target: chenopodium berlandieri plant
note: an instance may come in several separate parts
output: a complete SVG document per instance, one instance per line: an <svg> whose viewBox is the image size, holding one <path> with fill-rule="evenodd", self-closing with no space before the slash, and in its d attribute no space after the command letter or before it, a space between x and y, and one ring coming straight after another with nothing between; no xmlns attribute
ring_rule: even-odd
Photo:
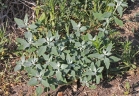
<svg viewBox="0 0 139 96"><path fill-rule="evenodd" d="M32 31L37 29L37 25L27 32L25 32L25 37L24 39L20 38L17 38L17 41L20 45L20 49L24 52L28 52L29 49L31 53L31 56L25 55L22 56L20 61L18 61L16 67L15 66L15 71L21 70L25 70L29 74L31 78L28 82L29 85L43 85L44 87L49 88L55 89L57 85L63 84L67 84L69 80L71 81L79 79L82 85L85 85L89 87L93 86L92 82L96 82L96 84L99 84L103 76L102 77L102 72L109 69L110 68L110 64L111 62L115 62L119 60L120 59L112 55L111 51L113 46L113 43L109 41L108 40L104 34L104 32L99 32L99 34L94 36L94 38L90 33L82 34L85 32L86 28L85 26L81 26L81 23L77 23L71 19L71 23L73 27L73 31L72 33L68 33L64 36L62 36L57 32L53 32L53 33L49 31L46 35L42 35L37 38L33 39L37 31ZM35 90L41 90L44 89L40 86ZM15 20L18 21L19 19ZM38 91L41 92L43 91Z"/></svg>

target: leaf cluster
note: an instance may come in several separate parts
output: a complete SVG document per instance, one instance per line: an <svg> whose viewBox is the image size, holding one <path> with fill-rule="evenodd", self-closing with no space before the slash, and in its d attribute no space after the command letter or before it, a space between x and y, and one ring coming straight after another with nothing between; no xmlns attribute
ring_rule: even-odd
<svg viewBox="0 0 139 96"><path fill-rule="evenodd" d="M111 51L113 46L112 42L105 40L105 36L103 32L101 32L93 37L91 34L87 33L88 34L83 34L87 28L85 27L87 26L81 26L81 22L77 23L71 19L71 23L73 27L74 33L67 34L63 37L57 32L56 31L53 35L51 31L48 31L47 35L40 34L42 35L37 38L33 38L38 32L32 31L37 29L29 29L28 32L25 32L25 39L18 38L17 41L20 44L19 49L30 53L30 55L26 55L26 54L22 56L20 61L16 64L15 71L17 71L23 69L27 71L31 78L28 83L28 84L33 85L41 84L46 87L49 88L54 88L54 90L56 86L60 84L66 84L70 81L73 81L79 79L82 84L87 86L90 87L93 82L97 84L99 84L102 78L103 78L102 74L103 70L108 70L110 67L110 63L119 61L120 59L112 55ZM18 19L15 20L18 22Z"/></svg>
<svg viewBox="0 0 139 96"><path fill-rule="evenodd" d="M123 22L118 18L122 15L124 7L128 5L122 0L103 0L105 1L99 0L85 0L87 1L81 0L58 0L60 1L54 0L46 0L43 4L47 5L37 6L35 10L37 18L35 22L36 23L28 24L28 18L27 14L23 20L16 18L14 19L18 26L27 29L27 32L24 33L25 38L18 38L17 41L19 45L19 50L23 50L23 55L20 60L15 67L15 71L22 70L26 70L31 78L27 84L34 85L42 85L47 88L55 89L58 85L63 84L67 84L71 81L75 81L79 79L82 85L84 85L93 88L93 83L99 84L103 78L103 72L107 72L111 67L111 63L119 61L120 59L113 55L112 51L115 43L110 40L109 37L110 24L114 22L119 25L123 25ZM96 25L98 33L91 35L87 30L96 30ZM39 95L42 92L43 88L39 86L36 90Z"/></svg>
<svg viewBox="0 0 139 96"><path fill-rule="evenodd" d="M123 24L123 22L118 18L122 16L124 10L127 6L127 3L122 0L92 0L94 1L90 0L58 0L60 1L54 0L47 0L43 1L44 0L40 1L40 5L35 8L35 11L37 16L37 20L38 24L41 24L41 26L40 30L43 30L45 26L45 30L49 30L53 31L55 30L61 32L61 34L69 32L71 32L72 26L70 26L70 21L71 19L77 22L81 22L83 26L84 25L88 27L88 32L92 32L95 33L99 27L102 27L107 26L107 28L109 24L112 25L116 23L112 23L115 22L117 23L115 24L122 26ZM107 25L106 24L107 21Z"/></svg>

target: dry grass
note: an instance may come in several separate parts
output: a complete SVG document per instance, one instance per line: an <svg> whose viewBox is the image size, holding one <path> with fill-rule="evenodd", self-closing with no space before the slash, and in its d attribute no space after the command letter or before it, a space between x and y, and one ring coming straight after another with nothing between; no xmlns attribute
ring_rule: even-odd
<svg viewBox="0 0 139 96"><path fill-rule="evenodd" d="M15 23L14 20L15 16L17 18L23 19L26 13L29 15L29 20L31 20L29 21L34 20L35 16L35 13L33 9L36 5L35 1L37 0L0 0L0 29L2 26L6 26L6 28L11 30L11 29L15 31L15 27L16 29L17 27Z"/></svg>

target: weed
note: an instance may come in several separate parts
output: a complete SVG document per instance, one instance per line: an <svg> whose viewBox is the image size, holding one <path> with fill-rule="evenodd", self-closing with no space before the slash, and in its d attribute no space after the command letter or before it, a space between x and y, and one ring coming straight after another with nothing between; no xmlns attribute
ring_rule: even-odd
<svg viewBox="0 0 139 96"><path fill-rule="evenodd" d="M124 95L129 95L130 93L130 86L129 82L126 82L124 87L125 89Z"/></svg>
<svg viewBox="0 0 139 96"><path fill-rule="evenodd" d="M8 41L6 34L5 36L5 31L4 27L0 29L0 59L4 59L4 57L3 56L7 54L6 52L7 48L6 50L5 46Z"/></svg>

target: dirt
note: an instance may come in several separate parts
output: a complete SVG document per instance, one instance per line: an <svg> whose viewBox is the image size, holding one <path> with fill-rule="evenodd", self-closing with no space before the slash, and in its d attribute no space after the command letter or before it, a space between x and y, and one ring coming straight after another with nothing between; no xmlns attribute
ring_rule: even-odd
<svg viewBox="0 0 139 96"><path fill-rule="evenodd" d="M129 40L132 40L134 44L138 44L139 46L139 38L138 40L139 34L139 0L135 0L137 1L130 5L129 7L125 12L125 13L122 18L124 22L124 26L122 27L121 28L122 31L119 32L123 33L121 35L125 37Z"/></svg>
<svg viewBox="0 0 139 96"><path fill-rule="evenodd" d="M74 93L73 86L74 85L68 85L60 86L54 91L45 92L41 95L44 96L82 96L139 96L139 66L136 70L132 71L132 70L128 72L122 76L118 76L114 79L108 82L106 81L108 80L103 81L101 84L97 85L97 88L92 90L87 87L83 86L80 86ZM121 31L121 36L125 37L128 39L133 41L133 44L135 44L139 45L139 16L136 14L139 13L139 1L134 2L136 3L131 4L129 8L124 14L122 18L124 21L124 26L119 28L123 31ZM6 93L3 93L2 90L1 86L0 88L0 96L35 96L35 87L29 86L26 83L27 78L25 73L23 72L19 73L23 75L22 78L21 82L19 82L15 84L10 83L8 87L9 95L6 95ZM18 73L12 72L9 74L16 74ZM0 63L0 68L2 68L2 67ZM7 75L9 75L8 73ZM129 87L128 85L129 83Z"/></svg>

